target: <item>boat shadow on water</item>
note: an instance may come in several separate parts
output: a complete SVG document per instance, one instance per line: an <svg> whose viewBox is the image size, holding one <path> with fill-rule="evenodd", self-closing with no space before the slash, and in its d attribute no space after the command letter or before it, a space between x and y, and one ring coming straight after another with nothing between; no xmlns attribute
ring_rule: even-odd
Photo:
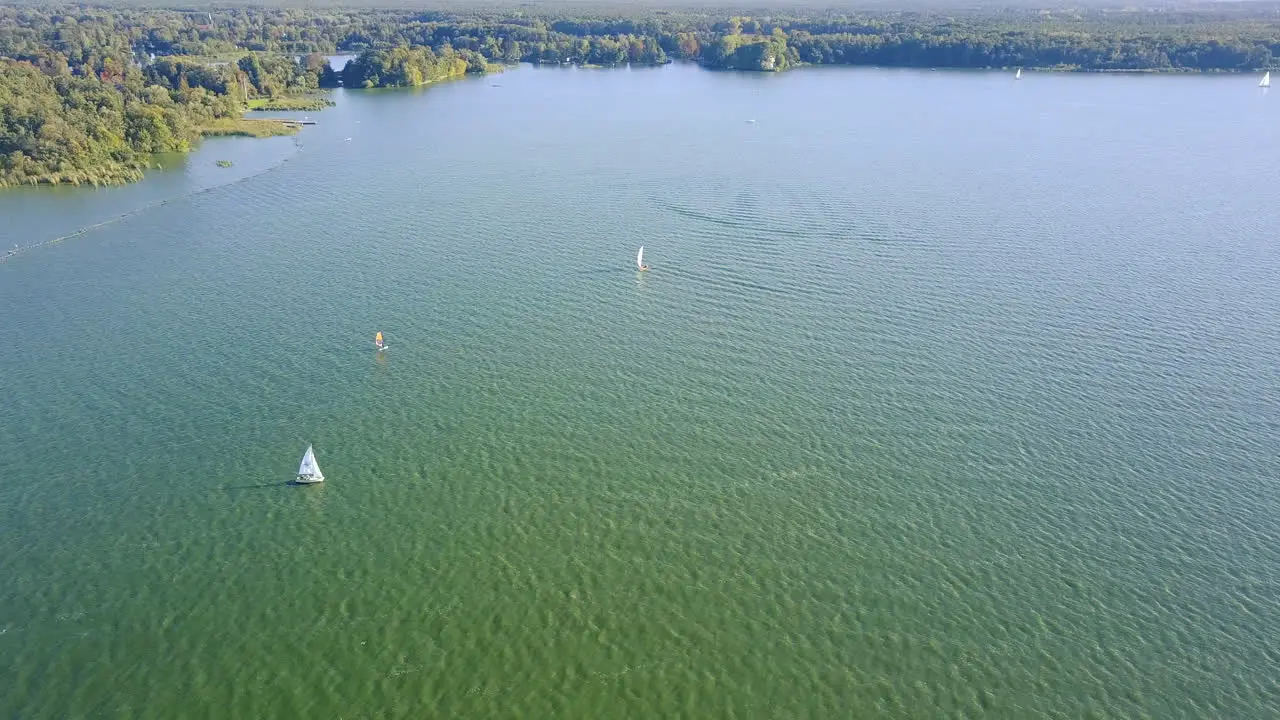
<svg viewBox="0 0 1280 720"><path fill-rule="evenodd" d="M235 491L276 488L281 488L295 486L304 486L308 484L304 483L299 483L295 480L250 485L230 486L223 489L227 491Z"/></svg>

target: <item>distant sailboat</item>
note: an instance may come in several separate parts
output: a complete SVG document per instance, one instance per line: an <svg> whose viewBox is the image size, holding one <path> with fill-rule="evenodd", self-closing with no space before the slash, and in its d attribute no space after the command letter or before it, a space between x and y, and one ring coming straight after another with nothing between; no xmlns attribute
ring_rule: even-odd
<svg viewBox="0 0 1280 720"><path fill-rule="evenodd" d="M1268 70L1264 75L1259 84L1259 87L1264 88L1269 88L1270 84L1270 74Z"/></svg>
<svg viewBox="0 0 1280 720"><path fill-rule="evenodd" d="M643 263L644 246L640 246L636 259L636 263L639 271L645 271L649 270L649 267Z"/></svg>
<svg viewBox="0 0 1280 720"><path fill-rule="evenodd" d="M301 461L298 471L296 481L301 484L306 484L319 483L324 481L324 477L318 465L313 452L313 447L309 445Z"/></svg>
<svg viewBox="0 0 1280 720"><path fill-rule="evenodd" d="M375 348L380 351L386 349L387 346L385 345L383 335L379 330L375 336Z"/></svg>
<svg viewBox="0 0 1280 720"><path fill-rule="evenodd" d="M1018 68L1015 74L1015 79L1020 79L1021 77L1021 68Z"/></svg>

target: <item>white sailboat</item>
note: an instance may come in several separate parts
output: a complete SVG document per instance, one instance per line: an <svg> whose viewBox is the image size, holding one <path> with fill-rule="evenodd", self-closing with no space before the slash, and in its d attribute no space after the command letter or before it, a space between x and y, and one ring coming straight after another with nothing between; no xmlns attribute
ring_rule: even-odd
<svg viewBox="0 0 1280 720"><path fill-rule="evenodd" d="M1015 75L1015 79L1020 79L1021 77L1021 68L1017 68Z"/></svg>
<svg viewBox="0 0 1280 720"><path fill-rule="evenodd" d="M309 445L301 461L298 471L296 481L301 484L323 483L324 477L319 467L314 454L313 447Z"/></svg>
<svg viewBox="0 0 1280 720"><path fill-rule="evenodd" d="M1270 77L1270 73L1268 70L1264 75L1259 84L1259 87L1264 88L1269 88L1271 82Z"/></svg>
<svg viewBox="0 0 1280 720"><path fill-rule="evenodd" d="M636 259L636 263L639 271L645 271L649 270L649 267L643 263L644 246L640 246Z"/></svg>

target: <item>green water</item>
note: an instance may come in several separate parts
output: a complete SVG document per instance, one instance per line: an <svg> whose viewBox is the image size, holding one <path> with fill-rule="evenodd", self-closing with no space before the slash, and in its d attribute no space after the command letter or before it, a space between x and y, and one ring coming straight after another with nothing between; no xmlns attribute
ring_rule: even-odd
<svg viewBox="0 0 1280 720"><path fill-rule="evenodd" d="M0 193L0 247L36 244L106 223L0 263L0 713L15 718L717 717L1280 718L1280 225L1279 102L1244 77L1124 77L817 70L765 77L675 67L642 71L523 70L412 92L346 93L295 141L218 140L135 187ZM314 488L287 485L308 442L328 479ZM630 263L642 243L653 271L639 275ZM390 350L372 352L374 331L385 332Z"/></svg>

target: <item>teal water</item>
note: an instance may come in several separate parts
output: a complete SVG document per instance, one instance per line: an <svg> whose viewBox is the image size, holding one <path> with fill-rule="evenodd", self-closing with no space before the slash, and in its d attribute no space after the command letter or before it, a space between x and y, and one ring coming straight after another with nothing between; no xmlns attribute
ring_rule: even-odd
<svg viewBox="0 0 1280 720"><path fill-rule="evenodd" d="M1280 245L1276 240L1280 102L1241 77L1147 77L816 70L764 77L675 68L625 71L523 70L416 91L344 93L298 141L219 140L132 188L0 193L0 247L42 243L104 220L106 224L0 264L0 717L726 717L1259 718L1280 716ZM329 479L315 488L287 485L308 442ZM630 264L640 243L653 270L639 275ZM373 354L373 331L384 331L391 349Z"/></svg>

